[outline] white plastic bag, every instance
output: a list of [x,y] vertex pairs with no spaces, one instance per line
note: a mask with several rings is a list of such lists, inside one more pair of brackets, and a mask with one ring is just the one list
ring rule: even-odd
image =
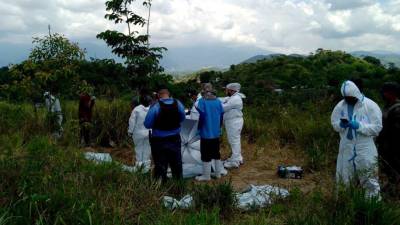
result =
[[108,153],[102,153],[86,152],[84,155],[87,160],[95,161],[97,163],[107,163],[112,162],[112,158],[110,154]]
[[281,188],[268,185],[258,186],[250,185],[249,189],[245,192],[241,193],[237,193],[236,195],[238,202],[238,208],[242,210],[249,210],[253,208],[264,207],[271,204],[274,196],[283,198],[288,196],[289,194],[288,190]]
[[191,195],[187,195],[182,198],[182,199],[178,201],[178,200],[172,197],[168,196],[164,196],[163,201],[165,207],[171,210],[180,209],[186,209],[191,207],[193,202],[193,198]]

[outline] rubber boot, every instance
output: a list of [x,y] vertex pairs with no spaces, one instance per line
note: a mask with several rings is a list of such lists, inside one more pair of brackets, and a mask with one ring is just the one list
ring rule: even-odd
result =
[[240,164],[240,162],[238,161],[225,161],[224,163],[224,167],[228,169],[237,168],[239,168]]
[[209,181],[211,178],[210,173],[211,175],[211,162],[203,162],[203,174],[201,176],[197,176],[195,179],[198,181]]
[[223,166],[221,160],[215,160],[215,168],[214,177],[217,179],[221,178],[221,171]]

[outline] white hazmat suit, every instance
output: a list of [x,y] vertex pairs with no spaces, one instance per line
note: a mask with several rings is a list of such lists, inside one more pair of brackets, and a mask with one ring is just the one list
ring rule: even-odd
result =
[[243,158],[241,152],[241,133],[244,123],[242,110],[243,108],[243,103],[242,98],[244,98],[243,94],[239,93],[240,89],[240,84],[237,83],[227,84],[227,89],[231,90],[236,91],[232,96],[222,99],[223,106],[224,112],[223,120],[227,134],[228,141],[232,150],[232,156],[225,161],[224,166],[227,168],[239,167],[243,162]]
[[140,106],[135,107],[132,112],[129,121],[128,134],[131,134],[135,145],[135,154],[136,162],[135,167],[143,167],[145,171],[150,171],[151,161],[150,157],[151,155],[151,150],[149,140],[149,129],[144,127],[144,121],[147,114],[149,108],[142,105],[138,105]]
[[200,116],[200,115],[196,108],[198,105],[199,100],[202,98],[201,94],[198,94],[197,99],[194,103],[191,109],[190,110],[190,115],[186,118],[189,119],[198,121]]
[[57,131],[56,131],[52,134],[59,138],[60,137],[61,137],[63,131],[62,124],[63,118],[61,106],[60,102],[58,98],[52,95],[48,92],[45,92],[44,95],[46,108],[48,112],[55,113],[56,117],[56,122],[58,126]]
[[[355,84],[351,81],[347,81],[342,84],[341,91],[343,97],[355,97],[358,101],[353,107],[344,100],[340,101],[333,110],[331,117],[332,128],[340,134],[340,139],[339,152],[337,160],[336,179],[338,183],[343,183],[347,186],[353,178],[358,178],[361,184],[365,189],[368,197],[375,196],[379,196],[380,188],[377,173],[377,161],[378,153],[374,141],[374,137],[377,137],[382,128],[382,114],[378,105],[374,102],[363,95]],[[346,122],[341,122],[341,120],[346,119],[351,123],[356,125],[355,127],[345,126]]]

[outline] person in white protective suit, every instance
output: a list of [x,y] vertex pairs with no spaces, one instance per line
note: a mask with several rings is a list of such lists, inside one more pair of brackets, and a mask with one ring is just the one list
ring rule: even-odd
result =
[[223,121],[227,134],[228,141],[230,145],[232,152],[231,156],[224,163],[225,168],[238,168],[243,162],[243,158],[241,152],[241,133],[244,123],[242,110],[243,108],[243,103],[242,98],[246,97],[242,94],[240,92],[241,85],[238,83],[231,83],[226,86],[226,93],[228,97],[222,99],[223,106],[224,112]]
[[382,128],[382,114],[378,105],[374,102],[364,96],[353,82],[349,81],[345,81],[342,85],[341,89],[341,93],[344,99],[337,104],[332,113],[331,118],[332,127],[340,134],[340,139],[339,152],[337,160],[336,180],[338,184],[349,185],[353,181],[359,182],[366,191],[367,197],[375,196],[379,196],[380,190],[377,173],[377,161],[378,153],[374,141],[374,137],[377,137]]
[[151,166],[151,158],[150,160],[151,153],[151,149],[149,141],[149,129],[144,127],[144,121],[146,116],[149,109],[150,104],[152,100],[150,96],[142,96],[139,101],[139,105],[134,108],[129,119],[128,135],[132,137],[135,147],[135,167],[143,167],[145,172],[149,171]]
[[55,130],[53,134],[55,137],[60,138],[62,134],[63,130],[62,125],[63,118],[62,111],[59,99],[51,94],[50,92],[46,91],[44,94],[45,101],[45,105],[48,112],[54,114],[55,118],[55,126],[56,124]]
[[191,99],[193,104],[192,106],[186,115],[186,118],[189,119],[198,121],[200,116],[200,115],[196,108],[200,99],[202,98],[201,94],[196,92],[192,90],[192,91],[189,92],[189,96]]

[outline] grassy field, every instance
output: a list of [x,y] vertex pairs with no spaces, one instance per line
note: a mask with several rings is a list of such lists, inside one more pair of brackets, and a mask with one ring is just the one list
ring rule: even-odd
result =
[[[95,164],[84,159],[83,150],[78,148],[79,134],[76,102],[67,101],[62,103],[65,118],[63,138],[56,141],[49,134],[48,118],[42,108],[37,111],[29,104],[14,105],[0,101],[0,224],[168,224],[400,224],[400,205],[396,199],[386,198],[382,201],[363,198],[363,191],[355,187],[340,190],[337,195],[333,187],[317,186],[311,191],[305,192],[300,188],[292,187],[288,198],[279,200],[269,207],[245,212],[236,209],[232,180],[226,179],[208,184],[200,184],[189,181],[162,185],[150,178],[149,174],[123,172],[120,163],[102,164]],[[304,166],[307,174],[333,173],[335,157],[337,153],[337,137],[330,128],[329,119],[330,104],[321,102],[297,106],[288,104],[253,107],[248,107],[245,112],[246,120],[243,138],[245,148],[258,149],[285,149],[289,151],[301,151],[304,156]],[[111,139],[121,148],[129,146],[129,141],[126,135],[127,123],[130,111],[129,102],[119,100],[110,102],[103,100],[98,100],[95,107],[93,134],[96,146]],[[186,210],[171,211],[163,207],[161,199],[165,195],[181,197],[190,192],[194,197],[194,206]],[[261,150],[252,159],[262,164],[265,159]],[[232,174],[241,174],[240,170]]]

